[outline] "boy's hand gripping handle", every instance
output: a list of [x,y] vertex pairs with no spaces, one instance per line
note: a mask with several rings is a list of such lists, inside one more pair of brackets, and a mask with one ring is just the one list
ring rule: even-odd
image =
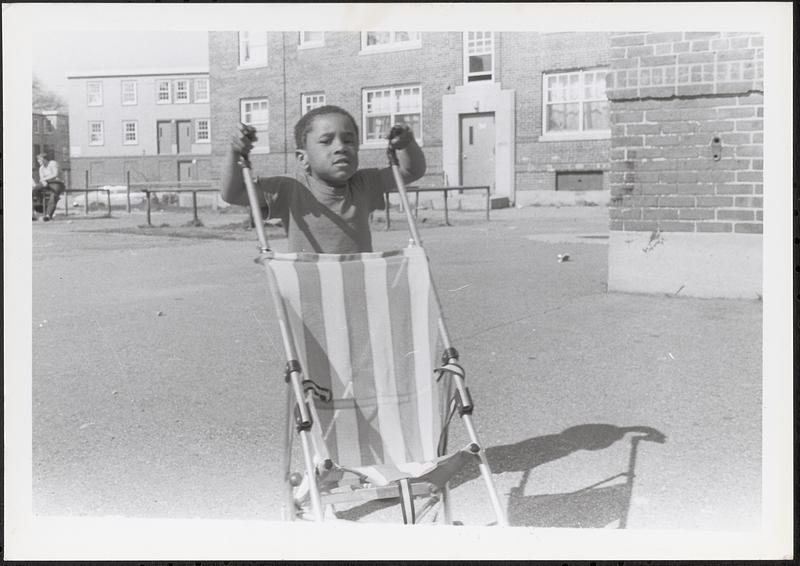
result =
[[[263,219],[259,204],[255,186],[252,179],[251,170],[251,164],[249,160],[249,152],[240,154],[239,164],[242,169],[243,178],[246,188],[252,216],[257,234],[261,251],[265,252],[269,251],[268,243],[263,225]],[[246,137],[253,142],[257,140],[256,129],[250,126],[242,125],[242,129]]]

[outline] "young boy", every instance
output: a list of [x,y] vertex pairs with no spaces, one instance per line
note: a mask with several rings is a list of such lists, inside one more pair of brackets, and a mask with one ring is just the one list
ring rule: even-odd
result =
[[[368,217],[372,210],[385,208],[384,190],[396,187],[391,168],[358,170],[359,130],[353,117],[341,107],[327,105],[310,111],[299,120],[294,129],[296,148],[296,170],[294,176],[279,176],[254,179],[260,205],[269,207],[269,218],[280,218],[287,233],[289,252],[337,253],[356,253],[373,251]],[[241,169],[238,163],[241,155],[248,155],[253,145],[241,124],[239,135],[233,141],[223,170],[221,196],[228,204],[249,205]],[[392,127],[389,143],[396,151],[403,181],[409,183],[425,175],[426,165],[424,154],[417,144],[410,128],[403,124]]]

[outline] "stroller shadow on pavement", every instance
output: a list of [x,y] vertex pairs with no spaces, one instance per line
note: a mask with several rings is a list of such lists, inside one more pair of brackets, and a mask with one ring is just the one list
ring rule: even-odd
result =
[[[602,424],[588,424],[569,428],[559,434],[535,438],[516,444],[486,449],[493,471],[523,471],[519,485],[510,490],[507,511],[510,524],[518,526],[569,528],[603,528],[616,521],[618,529],[626,528],[635,475],[635,469],[639,443],[643,440],[659,443],[667,441],[665,435],[656,429],[640,426],[624,427]],[[573,492],[524,496],[526,486],[532,471],[535,467],[568,455],[578,450],[603,450],[630,434],[630,448],[626,470]],[[502,458],[498,463],[493,462],[493,456]]]
[[[659,443],[667,441],[665,435],[652,427],[640,426],[622,427],[606,424],[585,424],[568,428],[560,433],[531,438],[512,444],[488,447],[486,453],[493,474],[522,472],[521,482],[509,492],[507,512],[510,526],[577,528],[603,528],[616,520],[619,529],[626,528],[639,442],[643,440]],[[532,470],[539,466],[567,456],[579,450],[603,450],[622,440],[630,433],[630,450],[626,470],[622,472],[574,492],[525,496],[524,492]],[[337,516],[342,519],[354,521],[396,503],[392,502],[371,502],[338,512]],[[450,483],[451,490],[480,477],[477,465],[470,465],[454,476]]]

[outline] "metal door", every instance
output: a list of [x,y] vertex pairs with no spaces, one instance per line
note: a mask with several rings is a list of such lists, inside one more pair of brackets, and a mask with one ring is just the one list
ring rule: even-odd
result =
[[178,180],[183,181],[194,180],[194,169],[192,161],[178,161]]
[[461,133],[461,173],[460,184],[467,186],[476,185],[485,185],[494,186],[495,172],[495,134],[494,113],[462,115],[460,127]]
[[173,154],[173,146],[174,140],[172,123],[169,121],[157,121],[158,139],[158,154]]
[[192,135],[192,125],[191,121],[177,121],[178,144],[177,153],[191,153]]

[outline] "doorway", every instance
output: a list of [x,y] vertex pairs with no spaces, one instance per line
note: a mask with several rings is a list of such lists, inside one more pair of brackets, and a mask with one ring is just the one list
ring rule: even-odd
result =
[[177,121],[177,131],[178,135],[177,138],[178,142],[177,153],[191,153],[192,135],[192,125],[191,121]]
[[159,121],[157,124],[157,132],[158,136],[157,141],[157,150],[158,154],[173,154],[173,132],[172,123],[169,121]]
[[178,161],[178,181],[184,181],[195,180],[194,175],[194,163],[191,161]]
[[494,192],[495,168],[495,147],[496,143],[495,130],[495,115],[492,113],[468,114],[460,116],[460,131],[461,153],[460,184],[464,186],[487,185],[491,186]]

